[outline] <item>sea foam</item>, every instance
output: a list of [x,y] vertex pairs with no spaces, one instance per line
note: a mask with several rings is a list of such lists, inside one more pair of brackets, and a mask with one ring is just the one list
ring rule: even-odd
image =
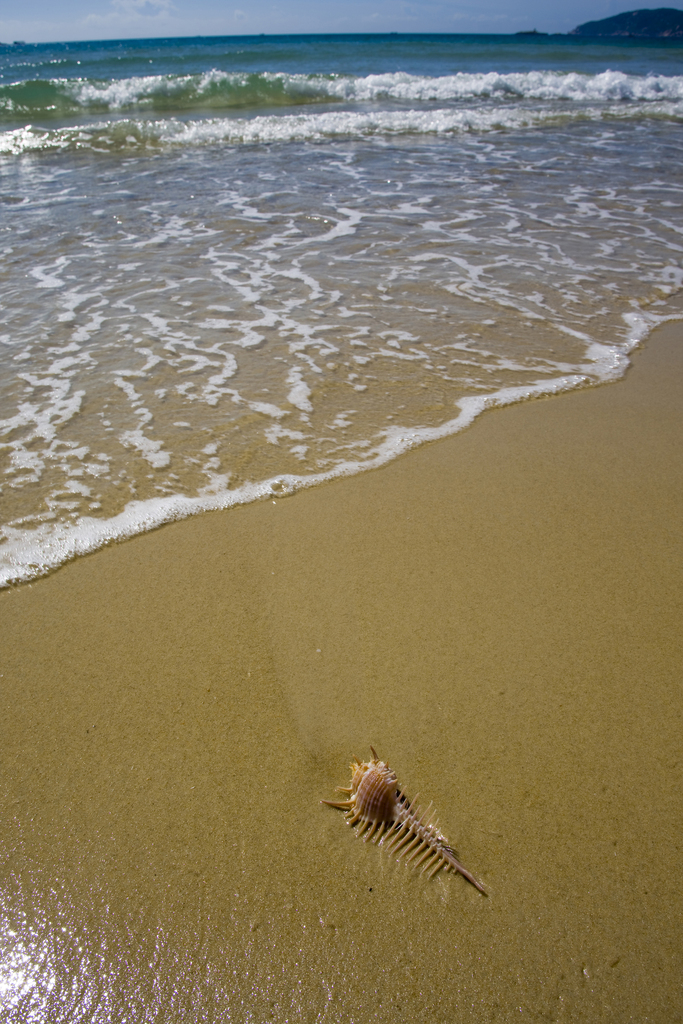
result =
[[683,286],[679,181],[668,169],[680,165],[681,76],[541,71],[462,73],[432,77],[402,73],[354,75],[240,74],[213,69],[196,75],[148,74],[117,79],[52,79],[40,90],[0,87],[7,117],[17,117],[22,102],[45,102],[65,124],[15,127],[3,133],[3,218],[13,230],[2,295],[0,465],[3,509],[0,582],[31,579],[88,550],[203,510],[231,507],[379,466],[415,445],[455,433],[489,407],[619,379],[631,348],[671,311],[667,299]]
[[640,103],[625,107],[617,104],[563,108],[486,107],[462,109],[399,110],[370,112],[353,111],[183,120],[172,118],[161,120],[118,120],[50,130],[30,125],[0,133],[0,153],[19,155],[23,153],[57,150],[108,152],[152,150],[173,146],[270,144],[303,141],[314,142],[337,138],[359,138],[408,135],[441,135],[534,129],[584,121],[636,120],[648,117],[683,120],[683,102],[660,102],[646,104]]

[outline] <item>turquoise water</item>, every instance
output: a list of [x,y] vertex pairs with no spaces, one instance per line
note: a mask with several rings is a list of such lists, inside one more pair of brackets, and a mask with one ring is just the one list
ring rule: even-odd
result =
[[[25,119],[51,122],[95,114],[137,110],[179,114],[238,109],[251,110],[353,100],[397,100],[409,98],[390,87],[363,88],[363,79],[374,76],[404,75],[426,80],[437,89],[433,98],[453,102],[464,98],[464,94],[440,94],[438,79],[456,75],[500,75],[551,71],[561,74],[598,75],[606,70],[639,77],[650,76],[679,78],[683,48],[678,42],[621,40],[610,44],[590,42],[567,36],[549,36],[525,42],[514,36],[385,36],[357,35],[353,36],[242,37],[113,41],[33,45],[0,49],[0,124],[23,124]],[[534,91],[511,84],[499,87],[498,94],[514,101]]]
[[59,77],[87,77],[103,81],[147,74],[150,60],[157,74],[202,74],[208,67],[248,73],[335,74],[363,76],[368,74],[400,72],[435,77],[461,72],[552,70],[593,74],[609,69],[637,75],[681,73],[681,41],[617,39],[609,42],[562,35],[540,36],[532,39],[512,35],[404,34],[358,34],[354,35],[197,37],[188,39],[116,40],[0,47],[2,62],[0,81],[50,80]]
[[628,352],[663,318],[678,315],[671,301],[683,282],[683,81],[680,44],[625,41],[609,45],[566,37],[446,36],[302,36],[55,44],[0,49],[0,245],[3,255],[0,343],[0,580],[5,583],[37,576],[75,555],[181,516],[275,495],[382,464],[415,444],[457,432],[487,407],[618,379],[628,364]]

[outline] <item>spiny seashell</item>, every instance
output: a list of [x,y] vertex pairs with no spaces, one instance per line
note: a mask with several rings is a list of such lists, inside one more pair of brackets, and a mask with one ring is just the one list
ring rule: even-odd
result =
[[411,802],[398,784],[396,775],[371,747],[373,758],[368,762],[355,761],[350,765],[352,776],[350,788],[339,788],[339,792],[348,794],[346,801],[320,801],[330,806],[345,810],[348,822],[352,826],[360,822],[357,835],[365,834],[365,840],[373,840],[401,858],[406,857],[408,863],[413,861],[432,877],[442,869],[446,871],[453,869],[461,874],[481,892],[486,894],[481,884],[459,862],[438,829],[431,803],[424,813],[417,805],[415,797]]

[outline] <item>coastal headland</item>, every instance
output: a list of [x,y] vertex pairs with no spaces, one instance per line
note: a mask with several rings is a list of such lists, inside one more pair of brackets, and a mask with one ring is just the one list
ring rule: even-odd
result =
[[622,13],[606,18],[581,24],[568,34],[591,38],[609,37],[614,38],[623,37],[637,39],[683,39],[683,12],[679,9],[659,8],[657,9],[643,9]]
[[[1,694],[0,881],[6,996],[15,1019],[86,1020],[386,1021],[641,1020],[665,1024],[680,1020],[682,783],[681,586],[683,467],[683,324],[674,321],[657,329],[622,382],[492,411],[461,435],[423,447],[380,470],[279,499],[180,522],[73,562],[44,579],[0,593]],[[354,836],[339,813],[318,803],[347,782],[351,756],[368,757],[370,744],[391,764],[407,791],[435,804],[444,834],[490,894],[486,898],[459,876],[425,879]]]

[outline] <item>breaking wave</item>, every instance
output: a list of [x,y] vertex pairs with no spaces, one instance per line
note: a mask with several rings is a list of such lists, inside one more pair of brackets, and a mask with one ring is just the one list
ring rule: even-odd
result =
[[213,69],[201,74],[140,76],[118,79],[40,79],[18,82],[0,87],[0,118],[38,120],[118,113],[149,112],[168,114],[206,110],[257,109],[337,102],[460,103],[470,100],[548,100],[570,103],[683,103],[683,76],[646,75],[640,76],[609,70],[595,75],[544,70],[513,73],[461,73],[438,77],[418,76],[405,73],[376,74],[360,77],[342,75],[226,72]]
[[312,141],[339,138],[362,138],[374,136],[443,135],[471,132],[511,131],[563,124],[572,121],[623,119],[657,117],[668,120],[683,120],[683,103],[661,102],[656,104],[589,106],[571,109],[509,107],[483,107],[463,109],[348,111],[184,120],[173,118],[153,120],[122,119],[56,129],[29,126],[0,133],[0,154],[17,155],[29,152],[57,150],[107,152],[156,150],[172,146],[192,146],[212,144],[258,144]]

